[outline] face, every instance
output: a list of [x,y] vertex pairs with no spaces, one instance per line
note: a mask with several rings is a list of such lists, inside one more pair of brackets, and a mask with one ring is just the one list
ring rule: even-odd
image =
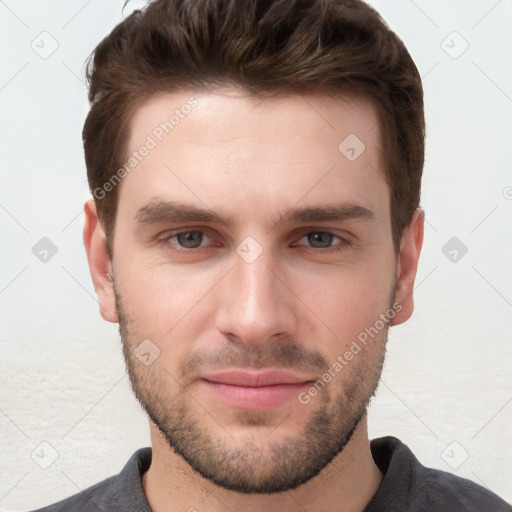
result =
[[[400,285],[410,266],[404,258],[401,271],[392,243],[389,192],[382,170],[376,114],[370,102],[360,99],[335,100],[320,96],[295,96],[258,100],[234,89],[211,93],[175,93],[151,99],[137,110],[133,119],[129,153],[137,152],[137,165],[121,180],[113,252],[113,289],[98,285],[103,317],[119,323],[128,370],[135,394],[170,446],[204,477],[221,486],[245,493],[272,493],[294,488],[316,475],[345,447],[363,417],[378,383],[384,358],[388,322],[397,323],[407,294]],[[171,130],[164,123],[177,111]]]

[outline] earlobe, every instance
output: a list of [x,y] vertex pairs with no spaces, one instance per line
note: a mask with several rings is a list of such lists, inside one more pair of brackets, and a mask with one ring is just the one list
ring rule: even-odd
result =
[[112,267],[107,250],[105,236],[97,215],[97,211],[95,203],[93,199],[88,199],[84,205],[85,221],[83,233],[83,239],[87,255],[89,267],[95,290],[98,297],[101,316],[107,321],[114,323],[118,322],[113,283],[110,277],[112,272]]
[[398,325],[408,320],[412,314],[414,307],[413,289],[416,276],[419,258],[423,242],[424,228],[424,211],[418,208],[415,212],[409,224],[404,230],[401,243],[400,252],[397,263],[397,270],[395,292],[395,302],[399,303],[402,307],[390,323],[392,325]]

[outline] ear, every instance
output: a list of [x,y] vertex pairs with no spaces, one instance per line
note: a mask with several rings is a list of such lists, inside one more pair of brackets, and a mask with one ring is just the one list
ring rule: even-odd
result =
[[409,224],[404,230],[401,243],[399,256],[397,262],[395,296],[395,302],[401,305],[401,309],[397,308],[397,312],[394,318],[390,321],[390,325],[398,325],[408,320],[412,314],[414,307],[413,291],[419,258],[423,242],[424,228],[424,211],[418,208],[415,212]]
[[109,276],[112,272],[112,266],[108,255],[104,232],[98,219],[96,206],[93,199],[88,199],[84,205],[85,219],[85,223],[83,233],[83,238],[88,260],[90,270],[95,290],[99,300],[101,316],[107,321],[114,323],[118,323],[117,311],[114,293],[113,284]]

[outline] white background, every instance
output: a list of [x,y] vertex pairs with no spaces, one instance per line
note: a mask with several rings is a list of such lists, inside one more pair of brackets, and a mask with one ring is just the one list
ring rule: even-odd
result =
[[[132,396],[124,369],[117,327],[101,319],[82,244],[83,202],[89,196],[80,134],[88,107],[81,65],[95,46],[123,17],[121,0],[44,1],[8,0],[0,3],[1,188],[0,193],[1,264],[0,271],[0,510],[27,510],[54,502],[118,472],[136,448],[149,445],[147,421]],[[369,413],[370,436],[393,435],[408,444],[422,463],[472,479],[512,502],[512,342],[512,282],[511,276],[512,164],[512,1],[376,0],[372,3],[405,42],[424,79],[428,138],[422,205],[426,211],[425,243],[417,280],[415,316],[405,325],[392,329],[382,383]],[[45,264],[35,257],[31,248],[44,236],[57,246],[57,253]],[[441,249],[454,236],[469,249],[453,263]],[[47,52],[58,43],[57,51],[43,60],[30,45]],[[125,16],[138,5],[134,1],[125,9]]]

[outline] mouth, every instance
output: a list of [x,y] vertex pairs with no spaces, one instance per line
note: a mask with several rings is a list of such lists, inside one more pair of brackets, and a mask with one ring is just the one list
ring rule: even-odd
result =
[[269,370],[254,372],[249,372],[245,370],[229,370],[202,376],[199,381],[206,391],[216,399],[229,406],[249,410],[267,410],[275,408],[291,400],[296,399],[300,392],[314,381],[310,377],[298,375],[291,372],[279,370]]

